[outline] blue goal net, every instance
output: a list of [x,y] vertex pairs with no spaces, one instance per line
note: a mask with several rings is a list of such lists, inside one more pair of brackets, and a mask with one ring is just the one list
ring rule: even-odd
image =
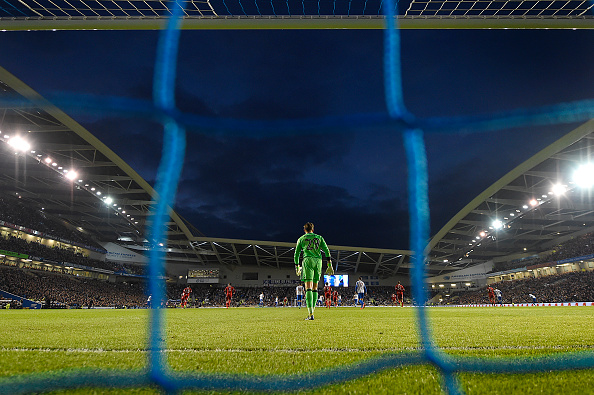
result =
[[[122,387],[157,386],[169,394],[189,389],[237,391],[295,391],[347,381],[386,369],[409,365],[428,364],[435,366],[441,374],[444,390],[451,394],[463,393],[457,377],[460,372],[501,373],[521,373],[594,368],[594,352],[565,353],[548,357],[518,358],[495,361],[468,357],[455,357],[442,352],[434,340],[425,308],[421,305],[416,310],[421,346],[420,351],[388,354],[352,365],[342,366],[308,375],[278,375],[262,376],[173,372],[165,359],[164,310],[156,307],[150,310],[148,364],[143,371],[78,370],[68,373],[22,375],[0,379],[0,394],[20,394],[78,387]],[[586,121],[594,117],[594,101],[590,100],[533,109],[523,109],[482,118],[471,117],[420,119],[406,109],[402,91],[400,34],[394,14],[397,7],[392,0],[378,1],[354,1],[330,2],[337,10],[320,9],[316,12],[350,12],[346,7],[359,14],[376,14],[381,10],[386,15],[384,35],[384,80],[388,113],[382,117],[368,121],[390,125],[395,133],[401,133],[407,156],[409,208],[411,230],[410,249],[413,253],[411,279],[414,301],[427,301],[428,295],[424,284],[427,244],[429,237],[429,219],[428,176],[424,137],[426,133],[452,131],[462,126],[472,125],[475,130],[499,130],[515,127]],[[199,125],[205,129],[230,128],[249,131],[256,126],[261,130],[275,131],[285,129],[328,127],[355,119],[282,121],[235,121],[228,123],[192,117],[178,110],[174,95],[174,83],[181,22],[191,2],[170,8],[172,15],[160,37],[154,77],[153,104],[143,107],[132,101],[89,101],[89,105],[115,110],[158,114],[164,129],[164,145],[155,188],[157,197],[148,238],[156,243],[167,243],[166,224],[169,217],[169,209],[174,203],[185,151],[185,127]],[[149,273],[150,277],[149,292],[155,300],[165,300],[164,278],[164,249],[155,248],[150,251]],[[253,13],[256,4],[261,4],[260,12],[267,12],[290,13],[292,5],[301,6],[301,12],[320,3],[315,1],[269,1],[265,3],[251,2],[249,12]],[[243,6],[247,14],[247,2],[218,0],[225,7]],[[357,122],[367,122],[357,117]]]

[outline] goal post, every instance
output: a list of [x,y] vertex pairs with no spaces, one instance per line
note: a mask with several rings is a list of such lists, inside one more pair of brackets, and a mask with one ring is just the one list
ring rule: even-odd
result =
[[[183,2],[184,12],[181,28],[199,30],[270,29],[383,29],[386,23],[382,8],[386,2],[379,0],[188,0]],[[568,29],[594,29],[594,3],[587,0],[546,1],[542,0],[407,0],[400,2],[394,12],[400,29],[495,29],[515,28]],[[79,30],[83,29],[126,30],[164,30],[176,1],[142,0],[4,0],[5,4],[0,10],[0,30]]]

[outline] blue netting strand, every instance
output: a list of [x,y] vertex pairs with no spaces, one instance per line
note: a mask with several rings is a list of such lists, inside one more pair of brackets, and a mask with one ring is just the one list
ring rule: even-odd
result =
[[2,0],[10,7],[11,10],[16,10],[18,14],[16,15],[15,15],[7,8],[2,7],[0,8],[1,10],[6,12],[7,13],[12,17],[23,16],[28,16],[27,14],[20,9],[16,7],[12,4],[6,0]]
[[240,1],[238,2],[244,15],[247,16],[247,14],[241,1],[242,0],[238,0]]
[[[164,247],[167,243],[166,228],[165,224],[169,218],[169,214],[175,200],[175,196],[184,161],[185,149],[185,130],[171,118],[164,122],[163,152],[157,175],[155,190],[156,194],[154,198],[156,205],[152,214],[152,223],[149,229],[149,241],[152,247],[149,253],[149,289],[155,307],[150,310],[149,356],[148,363],[151,380],[168,392],[175,392],[176,385],[170,378],[167,367],[166,355],[163,351],[164,345],[164,316],[161,304],[167,300],[163,278],[165,277]],[[158,45],[154,81],[153,99],[156,107],[166,114],[174,112],[175,108],[175,84],[176,68],[181,19],[183,8],[180,3],[175,3],[174,14],[161,34]]]
[[456,380],[453,376],[454,366],[448,356],[439,351],[434,344],[430,324],[427,318],[425,304],[428,299],[428,294],[425,287],[427,245],[429,238],[429,232],[430,214],[428,196],[428,179],[427,164],[423,134],[419,129],[404,132],[404,145],[406,154],[408,174],[409,217],[410,227],[410,248],[413,253],[411,258],[412,263],[411,282],[414,300],[416,305],[417,324],[421,342],[426,360],[439,368],[443,375],[443,385],[449,394],[456,394],[461,393]]
[[0,395],[17,395],[33,393],[41,393],[64,389],[87,388],[129,388],[148,387],[153,384],[149,376],[145,371],[127,370],[123,371],[115,370],[89,369],[77,369],[64,371],[30,374],[0,379]]
[[[568,103],[563,103],[535,108],[527,108],[491,114],[453,117],[416,118],[406,111],[406,125],[402,120],[393,118],[387,113],[364,113],[304,119],[260,121],[245,119],[215,118],[176,111],[167,114],[155,107],[152,101],[121,97],[104,97],[93,95],[62,93],[46,95],[52,103],[73,113],[118,116],[134,119],[152,120],[163,124],[169,118],[188,128],[188,132],[213,135],[265,137],[295,135],[306,132],[343,133],[347,130],[351,131],[367,129],[371,127],[391,129],[396,132],[403,132],[413,125],[423,130],[425,134],[450,134],[464,132],[483,133],[519,127],[584,122],[594,118],[594,100],[584,100]],[[7,96],[0,98],[0,104],[13,107],[29,107],[31,102],[20,97]]]
[[224,5],[228,15],[232,15],[229,9],[225,0],[222,0],[223,4]]
[[[421,352],[406,352],[404,353],[388,353],[356,363],[315,372],[285,375],[206,374],[194,373],[168,372],[164,379],[160,378],[156,380],[150,372],[129,370],[125,371],[116,371],[97,369],[83,369],[71,371],[23,375],[4,379],[0,378],[0,395],[19,395],[33,392],[39,393],[62,389],[91,387],[106,388],[120,388],[143,387],[157,385],[171,393],[189,389],[225,391],[273,391],[294,392],[306,389],[311,389],[352,380],[389,369],[426,363]],[[166,385],[162,384],[166,379]]]
[[385,15],[386,27],[384,30],[384,72],[385,98],[389,116],[394,119],[406,121],[407,113],[404,103],[402,91],[401,69],[400,62],[400,33],[396,25],[396,21],[393,12],[394,4],[393,0],[387,0],[385,3]]

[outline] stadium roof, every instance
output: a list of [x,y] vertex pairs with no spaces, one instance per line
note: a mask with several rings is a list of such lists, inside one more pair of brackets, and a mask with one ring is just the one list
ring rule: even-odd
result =
[[[145,230],[148,224],[154,189],[118,156],[82,126],[5,70],[0,68],[0,110],[2,114],[0,141],[8,142],[6,135],[26,134],[35,146],[25,153],[15,155],[15,150],[5,143],[0,150],[0,185],[4,193],[19,197],[28,204],[89,233],[97,240],[115,242],[136,250],[145,250]],[[491,260],[527,257],[546,250],[572,237],[594,230],[594,209],[590,194],[578,188],[571,180],[571,174],[580,163],[587,161],[594,147],[594,120],[584,124],[530,158],[496,182],[469,203],[431,239],[429,275],[455,270]],[[186,263],[201,265],[292,267],[294,243],[214,238],[207,237],[173,211],[168,227],[167,264]],[[340,271],[381,276],[408,275],[410,251],[340,246],[329,246]],[[13,101],[1,99],[16,96],[29,104],[16,106]],[[79,170],[81,175],[69,181],[66,170]],[[553,189],[559,182],[566,189],[565,194]],[[501,229],[495,229],[494,220],[500,220]],[[107,205],[107,196],[114,200]]]
[[[573,176],[580,166],[590,163],[594,145],[594,120],[590,120],[539,152],[505,175],[471,201],[442,228],[432,239],[430,245],[430,259],[435,262],[446,262],[449,267],[464,268],[484,261],[503,259],[522,259],[550,249],[555,246],[578,235],[594,231],[594,207],[591,190],[580,187]],[[585,167],[588,176],[594,177],[594,171]]]
[[[2,114],[0,125],[0,141],[5,143],[0,150],[0,183],[3,193],[18,197],[31,206],[61,220],[72,228],[79,228],[101,242],[114,242],[140,252],[147,248],[145,229],[149,223],[154,189],[118,156],[82,126],[4,69],[0,68],[0,110]],[[186,263],[206,266],[223,265],[248,265],[293,268],[293,243],[208,238],[172,210],[168,229],[167,264]],[[408,273],[409,251],[372,249],[368,248],[331,246],[333,258],[337,259],[341,271],[359,272],[386,276]],[[19,133],[26,136],[35,146],[26,152],[15,155],[15,149],[7,143]],[[67,176],[70,169],[78,170],[81,174],[71,181]],[[15,105],[15,96],[19,98],[19,106]],[[51,162],[44,162],[49,157]]]

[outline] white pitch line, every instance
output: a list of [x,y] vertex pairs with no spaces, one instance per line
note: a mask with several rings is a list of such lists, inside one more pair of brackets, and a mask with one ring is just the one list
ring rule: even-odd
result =
[[[163,351],[170,353],[248,353],[255,351],[260,352],[289,353],[326,353],[333,352],[337,353],[348,352],[376,352],[374,353],[420,351],[422,348],[414,347],[409,347],[405,348],[365,349],[324,349],[308,350],[286,349],[258,349],[254,350],[234,349],[164,349]],[[553,350],[576,351],[594,349],[594,345],[586,345],[582,346],[509,346],[493,347],[489,346],[471,347],[440,347],[439,349],[443,351],[485,351],[508,350]],[[0,348],[0,352],[24,352],[67,353],[147,353],[145,349],[113,349],[65,348]]]

